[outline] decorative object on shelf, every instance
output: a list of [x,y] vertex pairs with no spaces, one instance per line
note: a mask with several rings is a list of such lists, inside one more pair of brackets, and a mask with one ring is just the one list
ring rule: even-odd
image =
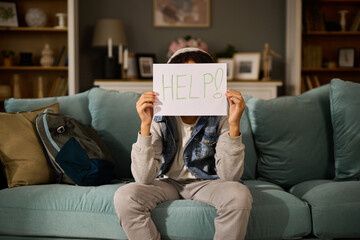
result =
[[22,94],[21,96],[20,81],[20,75],[18,74],[14,74],[13,77],[13,97],[16,98],[21,98]]
[[351,68],[355,66],[355,48],[341,48],[339,49],[338,58],[338,66],[341,67],[346,67]]
[[65,13],[56,13],[56,17],[58,18],[58,25],[54,27],[57,28],[66,28],[66,20],[67,14]]
[[157,27],[210,27],[210,0],[188,0],[184,1],[174,0],[154,0],[153,7],[154,5],[154,11],[153,15],[154,19],[154,26]]
[[155,54],[136,54],[136,58],[138,73],[138,77],[141,79],[151,79],[153,75],[153,63],[155,63]]
[[227,80],[233,80],[234,78],[234,59],[232,58],[218,58],[217,61],[219,63],[226,63],[227,67]]
[[340,15],[340,21],[341,31],[346,31],[346,15],[348,12],[348,10],[340,10],[338,11]]
[[10,50],[3,50],[1,51],[2,59],[2,65],[6,67],[9,67],[13,65],[14,63],[14,58],[15,54],[14,51]]
[[18,27],[18,20],[16,8],[16,4],[17,3],[0,1],[0,26],[7,27]]
[[50,49],[50,45],[49,44],[45,44],[44,48],[41,53],[41,55],[40,64],[45,67],[49,67],[53,65],[54,64],[53,51]]
[[19,65],[22,66],[33,66],[32,55],[32,53],[26,52],[20,52],[20,61]]
[[264,47],[263,54],[263,69],[264,75],[262,79],[264,81],[269,81],[271,80],[270,73],[272,69],[272,55],[278,58],[282,58],[282,56],[269,48],[269,44],[267,43],[266,42]]
[[[93,40],[92,45],[96,47],[101,47],[108,46],[108,53],[105,58],[104,73],[104,78],[109,79],[117,79],[122,78],[123,56],[123,49],[127,44],[124,26],[120,19],[100,19],[96,24],[94,32]],[[118,45],[118,54],[117,59],[113,54],[113,45]]]
[[127,62],[127,69],[125,77],[130,79],[134,79],[137,78],[138,73],[137,72],[136,56],[135,53],[131,52],[128,53]]
[[43,27],[46,25],[47,21],[47,17],[45,13],[42,9],[36,8],[29,8],[25,15],[25,19],[26,23],[29,27]]
[[236,79],[245,80],[258,80],[259,78],[261,56],[261,54],[257,52],[253,52],[255,53],[235,53],[234,55],[235,69],[235,73],[234,75]]
[[7,85],[0,85],[0,99],[4,99],[9,98],[13,95],[12,94],[11,86]]
[[226,48],[221,52],[216,53],[215,56],[217,58],[232,58],[235,52],[237,52],[234,46],[229,44],[228,44]]
[[195,47],[205,51],[208,51],[208,47],[206,43],[199,38],[193,38],[189,35],[186,36],[182,38],[178,38],[178,39],[171,42],[168,48],[168,57],[169,57],[178,50],[182,48],[189,47]]

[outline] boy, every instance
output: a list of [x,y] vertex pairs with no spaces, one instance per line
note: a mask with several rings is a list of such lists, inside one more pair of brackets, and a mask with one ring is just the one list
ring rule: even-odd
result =
[[[132,147],[132,162],[131,169],[136,182],[120,187],[115,194],[114,199],[115,209],[119,217],[121,225],[130,240],[161,239],[160,235],[150,216],[150,211],[159,204],[165,201],[180,199],[189,199],[206,203],[215,207],[219,216],[215,218],[215,232],[214,239],[221,240],[244,239],[252,203],[252,197],[247,187],[239,182],[244,169],[244,147],[239,129],[240,120],[245,107],[245,103],[240,92],[233,90],[227,90],[226,95],[229,105],[229,112],[227,117],[211,116],[157,116],[153,119],[153,106],[157,100],[155,92],[145,92],[139,99],[136,106],[141,122],[140,130],[137,141]],[[214,63],[212,57],[206,52],[196,48],[184,48],[179,50],[169,59],[168,63]]]

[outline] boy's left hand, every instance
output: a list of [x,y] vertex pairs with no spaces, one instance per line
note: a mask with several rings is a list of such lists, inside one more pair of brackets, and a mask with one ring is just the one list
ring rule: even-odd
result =
[[246,104],[240,92],[237,91],[232,89],[230,89],[224,94],[228,97],[227,98],[229,105],[229,121],[230,133],[229,131],[230,136],[238,136],[239,134],[239,128],[240,120],[245,108]]

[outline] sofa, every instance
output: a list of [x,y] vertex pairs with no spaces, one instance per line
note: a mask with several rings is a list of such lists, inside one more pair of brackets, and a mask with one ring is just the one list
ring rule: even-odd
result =
[[[296,96],[285,96],[269,100],[264,100],[245,95],[246,107],[241,120],[240,127],[245,147],[245,170],[241,180],[249,188],[253,197],[253,205],[245,239],[360,239],[360,84],[334,78],[330,83]],[[55,183],[49,173],[45,174],[46,178],[37,182],[30,179],[24,179],[10,187],[6,187],[11,180],[7,171],[12,160],[4,151],[4,147],[12,138],[22,136],[24,131],[19,127],[15,127],[10,134],[3,133],[7,126],[0,123],[0,155],[2,162],[2,188],[0,192],[0,239],[128,239],[119,224],[113,205],[113,196],[117,188],[133,181],[130,168],[131,161],[130,154],[132,145],[136,140],[140,124],[140,120],[135,109],[135,104],[140,95],[138,93],[110,91],[94,87],[87,91],[70,96],[35,99],[8,99],[5,103],[5,108],[8,113],[1,113],[0,119],[7,117],[14,123],[22,113],[31,122],[27,114],[37,114],[33,110],[56,104],[59,112],[70,116],[95,129],[109,149],[115,162],[114,172],[116,176],[111,183],[100,186],[79,186]],[[176,200],[160,204],[151,212],[151,216],[164,239],[212,239],[214,234],[214,219],[217,215],[216,210],[207,204],[189,200]],[[25,137],[21,137],[10,146],[27,157],[34,153],[28,148]],[[22,169],[24,173],[17,176],[21,178],[26,172],[28,178],[35,177],[44,172],[46,167],[37,167],[36,171],[41,173],[34,174],[28,169]],[[19,169],[26,163],[25,159],[20,159]],[[36,157],[29,157],[30,161]]]

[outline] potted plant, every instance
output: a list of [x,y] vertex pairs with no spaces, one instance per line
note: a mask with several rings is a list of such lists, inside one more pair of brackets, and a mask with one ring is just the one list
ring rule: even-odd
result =
[[3,64],[1,65],[8,67],[13,65],[14,58],[15,54],[14,51],[10,50],[5,50],[1,51],[1,56],[2,54],[3,62],[2,60]]

